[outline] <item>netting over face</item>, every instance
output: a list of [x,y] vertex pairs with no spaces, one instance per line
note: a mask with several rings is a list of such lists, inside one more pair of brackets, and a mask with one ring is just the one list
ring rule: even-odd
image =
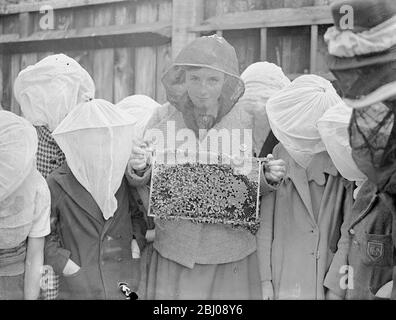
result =
[[166,89],[168,101],[184,114],[192,114],[195,107],[189,94],[189,83],[186,79],[186,72],[192,68],[205,68],[218,71],[224,73],[224,81],[219,99],[219,103],[220,107],[217,116],[217,120],[220,119],[229,112],[244,92],[244,82],[239,78],[238,62],[234,48],[221,37],[214,36],[202,37],[197,39],[185,47],[176,58],[173,65],[164,75],[162,81]]
[[245,92],[241,98],[240,98],[235,107],[240,106],[248,115],[241,117],[241,122],[245,128],[253,128],[253,143],[256,154],[259,154],[268,135],[271,130],[266,111],[266,105],[269,98],[276,93],[290,84],[290,80],[285,76],[281,68],[272,63],[264,62],[258,62],[249,66],[241,75],[241,77],[245,84]]
[[77,180],[92,196],[102,211],[103,217],[107,220],[113,216],[117,208],[117,200],[115,195],[122,182],[123,177],[132,149],[132,137],[136,119],[111,103],[101,99],[96,99],[84,104],[79,108],[74,108],[56,129],[53,134],[54,138],[64,153],[71,171]]
[[134,137],[133,137],[136,141],[140,141],[143,138],[146,131],[149,123],[155,112],[162,106],[154,100],[147,96],[143,95],[133,95],[125,98],[116,104],[116,107],[121,109],[127,112],[137,120],[134,130]]
[[357,99],[362,96],[366,96],[384,85],[391,82],[396,81],[396,75],[394,71],[396,67],[396,61],[385,63],[380,63],[372,65],[359,67],[340,70],[331,70],[335,77],[339,80],[339,84],[345,97],[351,99]]
[[314,75],[305,75],[297,78],[288,86],[271,97],[268,101],[266,106],[268,118],[273,132],[276,137],[282,144],[297,163],[304,168],[307,168],[314,155],[326,150],[317,127],[317,122],[329,108],[342,102],[331,83],[324,78]]
[[380,103],[361,109],[354,110],[352,116],[349,130],[351,146],[353,150],[353,157],[360,170],[366,174],[370,180],[376,183],[381,190],[392,186],[387,185],[392,176],[396,171],[396,139],[395,116],[394,112],[395,103],[390,103]]

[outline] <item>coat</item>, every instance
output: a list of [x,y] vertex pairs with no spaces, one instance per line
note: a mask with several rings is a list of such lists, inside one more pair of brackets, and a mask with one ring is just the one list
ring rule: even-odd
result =
[[[130,195],[127,183],[124,179],[116,194],[118,207],[113,217],[106,221],[92,196],[81,186],[65,163],[51,174],[47,179],[51,195],[51,234],[46,238],[45,253],[45,263],[51,265],[60,277],[60,299],[125,299],[118,286],[119,282],[127,282],[132,291],[137,291],[140,279],[140,259],[132,259],[131,246],[131,240],[135,237],[142,250],[145,243],[145,223],[141,213],[137,208],[135,201]],[[63,276],[63,270],[69,258],[82,268],[71,276]]]
[[[180,264],[188,268],[193,268],[195,264],[220,264],[234,262],[245,258],[256,251],[256,241],[255,236],[248,231],[235,229],[229,226],[218,224],[196,224],[186,220],[174,221],[164,221],[156,219],[156,237],[154,243],[154,248],[164,257]],[[182,112],[178,111],[175,107],[167,103],[155,114],[150,122],[149,128],[154,129],[164,137],[164,141],[169,142],[172,137],[173,130],[175,130],[174,137],[181,129],[187,129],[185,119]],[[244,116],[244,111],[240,108],[234,107],[231,111],[222,118],[213,128],[217,130],[225,129],[230,130],[240,129],[239,141],[238,148],[245,140],[245,132],[239,120]],[[149,181],[150,177],[148,170],[144,177],[140,178],[132,175],[127,176],[131,186],[138,187]],[[276,188],[268,184],[265,179],[261,179],[260,190],[261,194],[276,190]],[[184,144],[183,140],[175,141],[175,147],[177,148]],[[171,125],[175,125],[174,129],[168,129]],[[221,148],[221,143],[219,143],[219,151]],[[247,152],[252,153],[252,148]],[[217,152],[218,150],[211,150]]]
[[[309,174],[293,160],[282,145],[278,144],[274,149],[274,157],[285,160],[289,171],[277,192],[263,197],[261,204],[261,214],[262,220],[260,229],[257,235],[257,245],[259,258],[261,281],[272,281],[274,289],[275,299],[324,299],[325,293],[323,282],[333,258],[340,235],[340,227],[345,216],[349,213],[352,206],[353,192],[352,183],[348,183],[339,175],[326,152],[315,155],[309,168]],[[311,198],[311,191],[308,182],[312,182],[314,187],[323,188],[322,198],[318,206],[318,217],[314,217],[313,206],[315,199]]]
[[[345,221],[342,227],[342,236],[339,242],[337,251],[325,280],[325,286],[342,298],[354,300],[369,300],[374,299],[377,291],[388,282],[392,280],[393,266],[396,262],[396,254],[392,242],[392,223],[393,221],[392,212],[380,194],[378,194],[377,188],[367,180],[359,192],[351,214],[348,220]],[[345,279],[349,280],[345,286]]]

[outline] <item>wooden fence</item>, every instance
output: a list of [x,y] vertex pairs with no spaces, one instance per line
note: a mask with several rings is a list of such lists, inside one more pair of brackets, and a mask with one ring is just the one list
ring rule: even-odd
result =
[[[160,80],[162,75],[181,48],[197,36],[216,33],[225,37],[236,49],[240,65],[241,72],[251,63],[265,60],[279,64],[290,78],[305,73],[315,73],[333,79],[326,66],[326,46],[323,40],[323,33],[332,22],[328,0],[121,0],[53,0],[26,2],[15,4],[0,5],[0,104],[6,109],[19,114],[20,110],[12,91],[13,83],[20,70],[52,53],[62,52],[76,59],[92,75],[97,89],[96,96],[114,102],[132,94],[147,94],[161,103],[165,101],[165,92]],[[51,26],[51,11],[55,20]]]

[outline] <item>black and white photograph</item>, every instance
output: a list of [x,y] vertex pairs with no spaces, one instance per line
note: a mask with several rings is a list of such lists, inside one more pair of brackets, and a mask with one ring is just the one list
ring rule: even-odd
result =
[[264,309],[274,301],[377,300],[396,300],[396,164],[396,0],[0,0],[0,300],[113,300],[130,301],[136,306],[149,306],[148,319],[212,318],[253,319],[248,302],[261,301],[256,307]]

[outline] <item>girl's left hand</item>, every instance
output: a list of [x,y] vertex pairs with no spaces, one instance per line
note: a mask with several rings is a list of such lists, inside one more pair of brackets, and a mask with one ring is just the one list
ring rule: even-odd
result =
[[286,165],[285,161],[281,159],[275,160],[272,154],[269,154],[267,157],[268,161],[264,163],[265,176],[268,181],[278,183],[283,179],[286,174]]
[[153,149],[151,146],[151,141],[143,141],[143,142],[135,144],[132,149],[132,153],[128,164],[133,170],[137,171],[141,171],[145,169],[149,164],[150,166],[151,159],[151,155],[153,151]]

